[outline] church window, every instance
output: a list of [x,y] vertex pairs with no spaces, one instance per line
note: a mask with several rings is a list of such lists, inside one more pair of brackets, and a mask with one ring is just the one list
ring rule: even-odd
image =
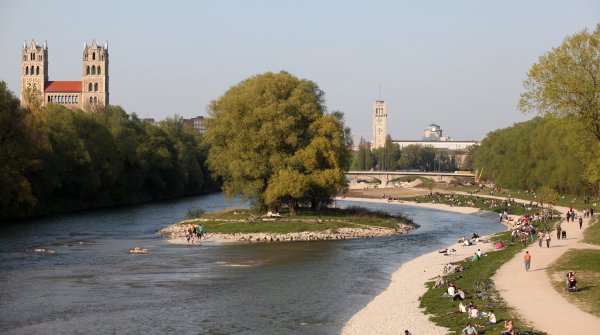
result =
[[96,56],[94,51],[92,54],[92,60],[95,60],[96,57],[94,56]]
[[36,69],[36,75],[39,75],[39,66],[37,66]]
[[88,87],[88,91],[91,92],[92,90],[92,83],[89,83]]
[[94,86],[94,91],[98,91],[98,83],[95,83]]
[[96,70],[95,66],[92,66],[91,71],[92,73],[90,74],[95,75],[96,74]]
[[90,75],[90,66],[88,65],[86,69],[86,75]]
[[24,74],[29,75],[29,67],[27,67],[25,68],[26,72],[25,70],[26,73]]
[[100,75],[101,75],[101,68],[99,65],[97,68],[97,74]]
[[35,58],[34,57],[34,53],[30,53],[30,59],[32,62]]
[[93,100],[94,100],[94,104],[97,104],[97,97],[94,97]]
[[34,75],[34,68],[33,64],[30,68],[30,74],[33,75]]
[[48,96],[47,101],[50,102],[51,102],[51,96]]

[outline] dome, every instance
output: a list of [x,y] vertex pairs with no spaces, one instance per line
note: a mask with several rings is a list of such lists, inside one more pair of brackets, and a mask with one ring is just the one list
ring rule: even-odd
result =
[[436,132],[440,130],[440,126],[436,124],[433,123],[429,125],[425,128],[425,132],[426,131]]

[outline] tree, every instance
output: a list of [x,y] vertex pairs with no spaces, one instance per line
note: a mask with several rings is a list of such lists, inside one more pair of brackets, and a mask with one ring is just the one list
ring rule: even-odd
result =
[[537,63],[532,66],[524,83],[525,91],[521,96],[519,103],[520,110],[524,112],[537,112],[541,114],[549,114],[557,116],[574,116],[584,122],[591,133],[600,141],[600,24],[598,24],[595,31],[590,32],[586,29],[572,36],[566,38],[560,46],[540,57]]
[[343,174],[349,168],[351,138],[339,112],[328,114],[324,103],[324,94],[314,82],[300,79],[286,72],[270,73],[250,77],[232,88],[208,106],[209,115],[205,122],[206,127],[205,142],[208,148],[208,165],[214,177],[223,178],[223,192],[229,195],[242,195],[260,210],[286,203],[292,212],[300,202],[309,202],[317,209],[345,185]]
[[33,148],[40,145],[35,136],[35,131],[32,126],[32,115],[29,110],[20,108],[19,102],[8,89],[5,82],[0,81],[0,208],[0,218],[14,216],[25,216],[30,213],[37,202],[32,193],[31,185],[25,176],[33,163]]

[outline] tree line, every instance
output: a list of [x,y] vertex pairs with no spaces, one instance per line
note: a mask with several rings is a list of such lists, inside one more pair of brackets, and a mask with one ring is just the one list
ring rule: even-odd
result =
[[530,69],[524,82],[524,91],[521,95],[518,107],[524,113],[535,113],[540,116],[530,121],[516,124],[511,127],[491,132],[484,140],[475,156],[475,166],[484,171],[483,176],[494,181],[500,186],[507,187],[536,189],[542,187],[564,193],[585,193],[600,194],[600,23],[594,31],[583,30],[567,38],[557,47],[539,57],[538,61]]
[[[383,171],[409,170],[428,171],[456,171],[459,167],[462,169],[471,169],[470,163],[461,165],[456,162],[455,156],[448,151],[437,150],[431,146],[415,145],[409,145],[401,149],[397,143],[393,143],[390,135],[387,135],[384,147],[373,149],[368,141],[362,138],[360,140],[357,149],[352,158],[351,170],[358,171],[378,170]],[[467,154],[468,151],[459,154]]]
[[110,106],[91,112],[68,109],[62,106],[52,104],[45,107],[23,108],[4,82],[0,83],[0,220],[57,213],[83,209],[138,202],[198,193],[216,187],[205,166],[206,149],[202,147],[202,136],[194,129],[184,125],[180,117],[166,119],[157,125],[142,121],[134,114],[128,114],[120,107]]

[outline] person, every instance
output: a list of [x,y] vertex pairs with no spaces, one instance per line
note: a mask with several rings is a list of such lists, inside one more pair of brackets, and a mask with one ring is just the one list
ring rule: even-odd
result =
[[538,234],[538,241],[540,249],[542,247],[543,239],[544,235],[542,231],[540,230]]
[[561,234],[562,229],[560,223],[558,223],[556,228],[557,238],[558,239],[560,240]]
[[551,237],[549,233],[550,232],[546,232],[544,239],[546,240],[547,249],[548,247],[549,249],[551,238]]
[[473,257],[473,262],[478,261],[480,258],[478,253],[475,253]]
[[438,288],[442,286],[443,284],[444,286],[444,281],[442,277],[439,274],[435,283],[434,288]]
[[461,335],[477,335],[479,334],[475,328],[474,328],[470,322],[469,322],[466,327],[462,330]]
[[582,228],[583,218],[580,216],[578,220],[579,224],[580,231]]
[[404,333],[404,335],[413,335],[407,330],[405,330]]
[[201,228],[203,228],[201,223],[200,225],[199,223],[197,230],[196,229],[196,234],[198,242],[200,242],[201,236],[202,238]]
[[482,253],[480,249],[478,249],[476,253],[479,258],[483,257],[482,256]]
[[449,296],[454,297],[454,296],[456,293],[456,289],[454,285],[454,284],[451,283],[448,287],[447,292]]
[[459,299],[459,300],[463,300],[465,299],[465,295],[464,291],[463,291],[459,288],[457,288],[455,295],[453,297],[453,301]]
[[495,315],[493,311],[493,309],[491,309],[488,317],[488,321],[487,321],[482,325],[485,326],[490,326],[496,324],[497,320]]
[[473,305],[470,310],[469,313],[469,318],[478,318],[479,316],[479,311],[475,305]]
[[204,228],[202,224],[200,224],[199,229],[199,235],[200,235],[198,239],[199,243],[201,241],[199,240],[203,237],[204,233]]
[[509,321],[505,321],[505,331],[500,335],[515,335],[514,326],[512,320],[507,320]]
[[524,256],[524,262],[526,271],[529,271],[530,267],[531,260],[531,256],[527,250]]

